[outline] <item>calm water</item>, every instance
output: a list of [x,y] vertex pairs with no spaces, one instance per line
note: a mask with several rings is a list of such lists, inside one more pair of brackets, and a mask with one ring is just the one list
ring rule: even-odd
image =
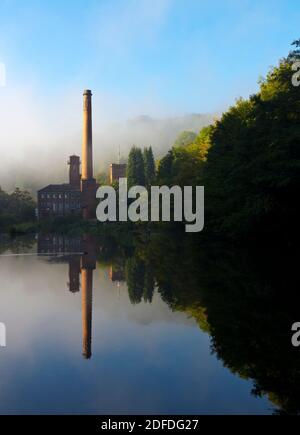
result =
[[37,240],[3,241],[1,246],[0,269],[0,321],[5,323],[7,332],[7,348],[0,348],[0,413],[212,413],[272,413],[279,409],[297,411],[299,403],[299,353],[290,347],[290,324],[297,320],[293,315],[293,304],[288,308],[279,293],[281,284],[288,291],[287,278],[269,280],[266,274],[241,254],[197,248],[189,242],[157,237],[150,241],[138,240],[134,246],[119,246],[114,240],[94,240],[88,237],[71,239],[49,236],[39,236]]

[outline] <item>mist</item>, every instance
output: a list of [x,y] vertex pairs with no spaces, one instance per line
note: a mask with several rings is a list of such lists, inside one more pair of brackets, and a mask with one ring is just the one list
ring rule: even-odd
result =
[[[68,182],[68,157],[72,154],[81,155],[82,99],[82,90],[67,90],[64,94],[60,93],[50,96],[45,96],[30,87],[14,88],[1,88],[0,111],[0,149],[1,153],[0,166],[0,185],[4,190],[11,191],[16,187],[25,188],[35,194],[37,190],[51,183]],[[96,92],[93,98],[93,133],[94,167],[95,177],[100,172],[108,172],[109,163],[118,162],[120,150],[121,161],[126,162],[131,145],[152,146],[156,158],[162,157],[172,146],[178,134],[185,129],[197,132],[204,126],[209,125],[215,118],[215,114],[194,114],[167,116],[165,109],[151,104],[131,105],[123,101],[118,102],[111,97]],[[152,115],[142,114],[148,112]]]

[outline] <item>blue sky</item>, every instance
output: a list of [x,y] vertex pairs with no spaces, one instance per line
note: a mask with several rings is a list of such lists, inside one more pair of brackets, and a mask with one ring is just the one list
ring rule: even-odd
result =
[[117,158],[119,146],[124,157],[133,143],[143,146],[152,145],[154,150],[159,150],[163,143],[165,149],[171,147],[173,138],[166,140],[160,129],[139,127],[134,129],[126,120],[142,115],[164,118],[194,113],[221,113],[239,97],[246,97],[257,90],[259,77],[266,74],[270,66],[288,53],[292,41],[300,36],[300,11],[299,0],[0,0],[0,61],[6,65],[6,87],[0,86],[0,185],[8,189],[34,178],[37,186],[45,184],[47,180],[64,180],[66,176],[66,162],[69,155],[81,153],[81,130],[82,90],[89,87],[93,92],[93,123],[95,158],[96,167],[107,168],[107,163]]
[[155,106],[149,100],[154,100],[162,113],[177,113],[217,111],[232,103],[236,97],[245,96],[256,90],[258,77],[265,74],[270,66],[287,53],[291,41],[300,36],[300,6],[298,0],[83,0],[0,0],[0,60],[6,64],[8,86],[29,84],[46,97],[71,88],[80,90],[87,88],[128,105],[138,101],[137,109],[145,104],[144,110],[155,111]]

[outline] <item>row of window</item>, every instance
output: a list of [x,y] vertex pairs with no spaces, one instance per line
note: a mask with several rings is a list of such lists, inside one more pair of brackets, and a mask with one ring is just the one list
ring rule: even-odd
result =
[[56,210],[63,210],[63,208],[67,209],[71,208],[75,208],[80,209],[81,207],[81,203],[79,202],[73,202],[62,204],[64,203],[59,203],[41,202],[40,204],[42,208],[51,208],[55,211]]
[[51,193],[47,193],[49,194],[41,194],[41,199],[54,199],[71,198],[75,196],[72,194],[66,194],[68,193],[63,194],[61,193],[57,194]]

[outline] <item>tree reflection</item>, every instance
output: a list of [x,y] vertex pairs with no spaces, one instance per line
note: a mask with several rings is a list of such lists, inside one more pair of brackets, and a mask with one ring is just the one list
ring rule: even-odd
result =
[[291,345],[291,325],[299,319],[299,277],[293,253],[271,252],[259,252],[245,253],[235,248],[225,249],[221,246],[207,246],[187,236],[183,238],[158,235],[152,237],[147,243],[137,244],[135,256],[144,259],[143,263],[134,258],[127,261],[127,281],[130,300],[134,303],[141,302],[147,274],[151,277],[150,290],[154,285],[154,277],[161,297],[173,310],[182,311],[195,318],[200,328],[211,335],[211,349],[223,363],[227,367],[234,373],[253,382],[253,394],[259,396],[267,395],[275,406],[274,413],[300,413],[300,351]]
[[151,303],[153,298],[154,288],[155,284],[153,270],[151,265],[147,262],[141,259],[136,255],[126,261],[126,280],[128,288],[128,292],[131,303],[134,304],[140,303],[142,301]]
[[[211,336],[211,349],[227,368],[240,377],[251,380],[253,384],[253,394],[259,396],[267,396],[274,405],[274,413],[300,414],[300,350],[291,345],[291,327],[294,322],[299,321],[299,276],[294,253],[269,251],[244,252],[234,247],[224,246],[186,235],[180,238],[177,234],[151,234],[146,236],[133,238],[130,247],[126,241],[126,250],[119,240],[104,239],[92,244],[90,239],[85,240],[87,246],[83,249],[84,254],[81,259],[80,269],[92,275],[96,263],[109,266],[109,279],[119,282],[126,279],[129,298],[132,304],[138,304],[142,302],[152,302],[155,289],[173,311],[181,311],[194,318],[201,329]],[[92,299],[90,290],[90,297],[83,298],[83,323],[85,356],[90,357],[91,327],[91,304]],[[78,267],[70,263],[70,281],[73,290],[79,288],[72,275],[73,268],[78,275]],[[92,282],[87,275],[86,288],[92,288]]]

